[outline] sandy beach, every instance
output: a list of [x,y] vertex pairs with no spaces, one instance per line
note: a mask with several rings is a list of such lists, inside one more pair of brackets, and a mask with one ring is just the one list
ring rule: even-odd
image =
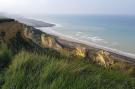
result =
[[52,29],[54,27],[37,27],[37,29],[41,30],[41,31],[54,36],[58,37],[60,39],[65,40],[70,42],[74,42],[78,44],[81,44],[87,46],[88,50],[90,48],[102,50],[106,51],[118,57],[120,57],[120,60],[127,62],[129,62],[135,64],[135,55],[130,53],[125,52],[115,49],[110,48],[103,46],[90,42],[84,41],[71,37],[67,35],[65,35],[61,33],[59,33],[55,31]]

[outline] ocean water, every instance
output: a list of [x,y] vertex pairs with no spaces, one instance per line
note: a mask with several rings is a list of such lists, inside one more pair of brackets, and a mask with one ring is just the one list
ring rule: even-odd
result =
[[36,19],[39,19],[43,21],[53,23],[57,25],[50,30],[52,30],[77,39],[89,42],[95,43],[99,45],[111,48],[120,50],[126,52],[130,53],[135,54],[135,16],[103,16],[81,15],[48,15],[44,16],[37,16]]

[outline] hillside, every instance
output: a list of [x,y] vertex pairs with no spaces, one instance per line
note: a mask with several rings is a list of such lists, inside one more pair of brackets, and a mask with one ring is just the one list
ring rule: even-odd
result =
[[[77,44],[73,42],[68,42],[68,44],[65,43],[68,41],[58,39],[57,37],[47,34],[33,28],[33,27],[22,24],[16,21],[7,21],[3,22],[3,20],[0,24],[0,88],[3,89],[135,89],[134,66],[131,62],[131,64],[127,62],[121,61],[123,62],[116,60],[114,64],[110,66],[101,64],[103,62],[92,61],[93,59],[89,60],[87,59],[89,58],[84,56],[86,55],[84,51],[79,45],[77,49],[73,48]],[[101,49],[99,53],[96,48],[96,52],[98,52],[97,56],[99,56],[102,58],[106,59],[106,55],[105,54],[101,55],[98,54],[102,54]],[[90,49],[94,51],[90,52],[94,55],[95,49]],[[117,55],[116,58],[117,60]]]

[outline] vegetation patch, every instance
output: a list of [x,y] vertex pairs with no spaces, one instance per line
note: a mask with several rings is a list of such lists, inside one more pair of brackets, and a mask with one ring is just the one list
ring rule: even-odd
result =
[[[85,61],[73,59],[59,55],[55,56],[56,52],[52,55],[51,56],[52,51],[48,50],[46,54],[41,54],[28,52],[24,50],[11,57],[7,57],[12,59],[13,60],[10,59],[10,65],[7,61],[8,66],[4,71],[0,73],[1,85],[1,89],[134,89],[135,87],[135,78],[132,77],[109,69],[106,69],[100,66],[96,66]],[[2,55],[11,55],[9,51],[5,52],[5,47],[2,51],[1,49],[0,52],[4,52],[7,53]],[[2,64],[3,62],[0,61]]]

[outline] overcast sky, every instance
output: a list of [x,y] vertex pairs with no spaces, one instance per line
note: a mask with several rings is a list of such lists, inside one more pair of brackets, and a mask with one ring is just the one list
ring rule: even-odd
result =
[[135,0],[0,0],[0,12],[6,12],[14,14],[101,14],[124,15],[135,15]]

